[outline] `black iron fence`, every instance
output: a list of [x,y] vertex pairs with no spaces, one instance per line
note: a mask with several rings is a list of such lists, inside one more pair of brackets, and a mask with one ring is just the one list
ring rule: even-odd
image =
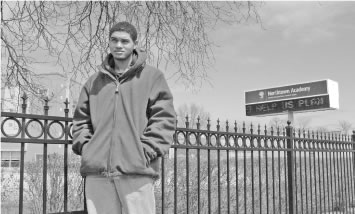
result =
[[[178,127],[175,133],[173,143],[168,156],[163,159],[161,177],[156,183],[157,213],[204,213],[332,213],[355,213],[355,132],[350,136],[335,134],[327,134],[293,129],[290,123],[283,128],[271,128],[235,123],[230,126],[228,122],[222,128],[217,120],[216,130],[211,130],[211,125],[209,120],[206,129],[201,129],[199,118],[195,127],[189,127],[189,118],[186,118],[185,127]],[[70,153],[72,119],[69,115],[68,102],[65,103],[65,117],[48,116],[48,100],[45,100],[44,115],[26,114],[26,96],[23,96],[22,113],[2,112],[1,141],[20,145],[20,160],[16,189],[16,213],[71,213],[75,210],[83,210],[83,195],[78,172],[79,158]],[[34,162],[25,162],[26,145],[38,144],[43,147],[43,158]],[[63,145],[62,155],[48,154],[48,145]],[[11,121],[18,128],[9,134],[6,128]],[[7,190],[6,179],[2,172],[2,193]],[[37,126],[36,135],[30,131],[33,125]],[[7,203],[2,196],[2,206]]]

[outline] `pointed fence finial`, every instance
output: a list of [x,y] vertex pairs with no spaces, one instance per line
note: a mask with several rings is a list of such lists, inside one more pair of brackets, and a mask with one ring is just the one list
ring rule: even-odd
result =
[[48,104],[49,100],[49,98],[47,94],[43,99],[45,103],[44,108],[44,114],[47,115],[48,115],[49,108]]
[[259,122],[258,125],[258,129],[257,130],[259,136],[261,131],[260,129],[261,127]]
[[230,131],[229,130],[229,123],[227,119],[226,121],[226,132]]
[[236,119],[234,123],[234,129],[236,133],[237,131],[237,124]]
[[210,118],[208,118],[207,121],[207,130],[210,130],[210,125],[211,127],[210,122]]
[[198,116],[197,119],[197,129],[200,129],[200,116]]
[[23,103],[26,102],[27,98],[28,100],[28,96],[26,92],[23,92],[23,94],[21,98],[22,98],[23,102]]
[[218,117],[217,121],[217,125],[216,128],[217,126],[217,131],[221,130],[220,129],[220,121]]
[[313,129],[312,131],[312,138],[313,140],[315,135]]
[[267,135],[267,125],[265,123],[264,130],[264,134]]
[[65,105],[64,113],[65,111],[65,115],[67,118],[69,111],[69,105],[70,103],[68,98],[67,97],[64,103]]
[[66,98],[64,104],[65,104],[65,108],[68,109],[70,103],[68,99],[69,98]]
[[26,113],[27,105],[27,101],[28,97],[26,93],[24,92],[21,98],[22,98],[23,103],[22,104],[22,113]]
[[316,139],[319,139],[319,130],[317,130],[316,133]]
[[189,117],[190,116],[186,115],[185,120],[185,124],[186,128],[189,128]]

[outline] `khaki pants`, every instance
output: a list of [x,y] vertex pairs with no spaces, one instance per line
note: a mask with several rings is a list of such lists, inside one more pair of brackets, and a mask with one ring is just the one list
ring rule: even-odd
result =
[[153,179],[149,177],[137,176],[119,176],[111,178],[100,176],[88,176],[86,179],[85,192],[86,190],[86,198],[88,214],[155,214],[155,204]]

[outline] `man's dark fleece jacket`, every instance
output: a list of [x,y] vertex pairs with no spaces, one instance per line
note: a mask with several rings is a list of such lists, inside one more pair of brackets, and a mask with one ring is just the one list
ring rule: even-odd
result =
[[160,161],[161,157],[167,153],[173,140],[173,135],[175,130],[176,116],[173,105],[173,98],[162,72],[146,64],[146,53],[135,49],[131,66],[128,71],[117,77],[113,70],[114,62],[113,57],[110,53],[98,68],[100,70],[90,77],[83,87],[78,102],[73,119],[73,152],[82,156],[80,172],[82,176],[93,175],[102,175],[110,177],[120,175],[141,175],[155,178],[159,177]]

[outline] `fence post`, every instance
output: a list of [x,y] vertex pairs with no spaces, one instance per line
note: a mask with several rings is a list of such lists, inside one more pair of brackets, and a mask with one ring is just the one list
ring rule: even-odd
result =
[[[65,129],[63,130],[65,133],[65,140],[66,142],[64,146],[64,212],[67,212],[68,208],[68,168],[68,143],[70,128],[69,130],[69,125],[68,121],[65,121]],[[68,118],[69,112],[69,106],[70,102],[69,101],[67,97],[64,103],[65,105],[64,113],[65,111],[65,117]]]
[[289,198],[288,196],[289,204],[289,214],[293,214],[294,207],[293,202],[294,204],[294,198],[293,200],[294,192],[293,188],[294,186],[294,160],[293,153],[294,155],[293,146],[293,133],[292,129],[293,129],[291,125],[291,121],[287,121],[288,126],[286,127],[287,145],[287,149],[289,149],[287,152],[287,170],[288,188],[288,192]]
[[[25,147],[25,143],[22,142],[21,144],[20,165],[20,184],[19,203],[19,213],[22,214],[23,212],[23,200],[24,196],[23,192],[24,186],[24,165]],[[21,97],[23,102],[22,105],[22,113],[25,114],[26,114],[27,105],[27,101],[28,97],[26,93],[23,93],[23,96]],[[26,118],[22,118],[22,123],[21,138],[24,139],[25,137],[25,130]]]
[[[48,154],[48,145],[49,144],[45,143],[43,145],[43,188],[42,192],[43,191],[42,195],[43,201],[42,208],[43,206],[43,214],[46,214],[47,212],[47,168],[48,160],[47,162]],[[47,139],[47,136],[49,131],[48,126],[48,119],[45,119],[44,122],[44,126],[43,130],[44,136],[44,141],[48,140]],[[49,99],[47,95],[45,98],[44,96],[44,116],[48,116],[49,107],[48,105]]]

